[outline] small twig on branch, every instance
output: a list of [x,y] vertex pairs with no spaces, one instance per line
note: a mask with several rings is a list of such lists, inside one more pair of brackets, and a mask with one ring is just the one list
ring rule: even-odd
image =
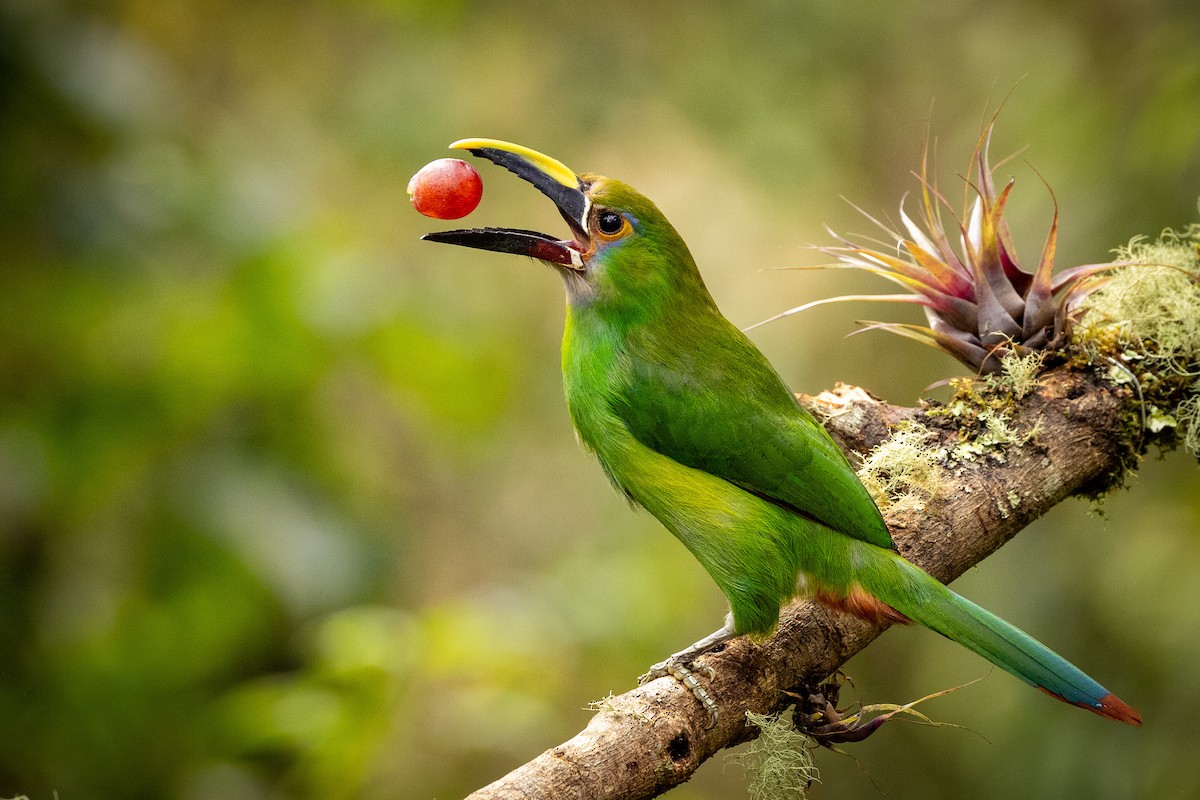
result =
[[[770,713],[784,705],[783,690],[818,684],[881,633],[886,625],[872,625],[809,601],[797,601],[784,609],[777,633],[760,645],[741,637],[699,661],[716,671],[709,690],[719,708],[719,724],[709,731],[706,712],[687,688],[671,678],[662,678],[607,701],[582,732],[470,796],[470,800],[553,798],[650,798],[688,779],[701,764],[718,751],[754,736],[745,723],[745,712]],[[1120,479],[1137,457],[1128,418],[1136,413],[1130,392],[1106,385],[1084,373],[1063,369],[1044,376],[1035,392],[1017,401],[1011,416],[1014,427],[1037,433],[1022,445],[1005,448],[1003,460],[984,456],[954,465],[919,512],[910,508],[885,515],[900,553],[945,583],[952,580],[990,554],[1063,499],[1079,493],[1098,493]],[[863,455],[886,439],[901,420],[921,420],[952,446],[957,434],[943,416],[930,415],[927,408],[902,408],[873,400],[860,390],[840,386],[833,392],[801,400],[826,418],[827,428],[848,451]]]

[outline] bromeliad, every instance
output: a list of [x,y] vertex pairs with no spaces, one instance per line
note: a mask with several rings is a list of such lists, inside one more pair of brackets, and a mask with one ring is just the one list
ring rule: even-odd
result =
[[1057,244],[1058,214],[1056,206],[1039,262],[1031,273],[1020,266],[1003,211],[1015,183],[1012,179],[998,193],[988,155],[992,126],[989,122],[981,134],[972,158],[973,181],[967,184],[976,197],[961,218],[956,218],[960,248],[956,251],[944,223],[943,211],[953,217],[952,209],[927,176],[928,151],[923,152],[920,171],[921,197],[917,222],[900,206],[903,234],[863,212],[891,240],[874,247],[838,237],[842,244],[818,248],[838,259],[835,265],[867,271],[893,281],[908,292],[890,295],[852,295],[816,300],[778,314],[746,330],[831,302],[871,300],[922,305],[928,326],[891,322],[866,323],[864,330],[885,329],[943,350],[979,374],[998,372],[1006,356],[1058,350],[1069,342],[1068,330],[1079,303],[1108,280],[1102,274],[1125,264],[1120,262],[1074,266],[1052,275]]
[[451,145],[498,164],[531,183],[555,203],[572,233],[567,240],[528,230],[483,228],[426,234],[427,240],[534,257],[553,266],[565,281],[568,307],[561,359],[567,404],[580,439],[598,458],[613,485],[631,501],[647,509],[693,553],[727,597],[732,612],[723,628],[651,669],[650,676],[672,674],[692,689],[715,721],[716,705],[688,666],[697,655],[737,635],[765,636],[775,628],[782,603],[805,591],[832,606],[869,620],[915,621],[963,645],[1030,684],[1059,699],[1121,722],[1141,724],[1138,713],[1070,663],[1016,628],[954,592],[896,553],[884,520],[848,462],[819,422],[801,405],[752,342],[720,314],[682,238],[651,201],[622,182],[591,174],[578,175],[561,163],[527,148],[497,140],[471,139]]

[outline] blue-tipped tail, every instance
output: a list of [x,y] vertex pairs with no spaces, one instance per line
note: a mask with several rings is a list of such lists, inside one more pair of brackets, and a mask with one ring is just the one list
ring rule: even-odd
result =
[[877,585],[863,587],[908,618],[974,651],[989,661],[1057,699],[1124,723],[1140,726],[1142,721],[1139,713],[1069,662],[1030,636],[969,600],[955,593],[932,577],[898,556],[892,557],[901,566],[900,575],[893,575],[891,580],[871,581]]

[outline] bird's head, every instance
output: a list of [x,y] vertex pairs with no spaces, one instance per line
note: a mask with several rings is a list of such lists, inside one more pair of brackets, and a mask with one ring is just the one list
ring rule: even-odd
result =
[[557,160],[520,145],[489,139],[466,139],[450,145],[496,163],[530,183],[553,201],[570,229],[571,238],[562,239],[540,232],[510,228],[480,228],[429,233],[422,239],[532,257],[552,265],[563,277],[573,305],[603,304],[609,307],[698,291],[708,297],[693,260],[679,234],[650,200],[621,181],[590,174],[578,175]]

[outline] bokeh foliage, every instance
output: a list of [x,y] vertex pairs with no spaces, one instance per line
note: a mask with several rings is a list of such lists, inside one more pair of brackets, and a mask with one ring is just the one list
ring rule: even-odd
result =
[[[464,794],[576,731],[588,701],[627,688],[646,665],[714,628],[723,612],[714,587],[649,517],[630,514],[575,445],[558,390],[556,354],[562,292],[551,274],[527,263],[416,242],[428,225],[407,207],[406,178],[460,136],[496,136],[536,146],[575,167],[624,177],[655,198],[687,237],[727,315],[745,325],[807,299],[862,287],[843,275],[759,271],[821,260],[800,247],[861,224],[839,194],[882,214],[909,188],[930,101],[944,186],[966,165],[984,108],[1017,87],[1000,120],[994,154],[1020,149],[1054,187],[1063,214],[1059,263],[1095,262],[1131,236],[1193,221],[1200,182],[1200,9],[1194,2],[940,2],[578,3],[446,0],[248,2],[0,0],[0,795],[42,798],[444,798]],[[889,797],[1176,796],[1200,792],[1194,666],[1200,655],[1200,510],[1194,466],[1177,455],[1106,504],[1107,520],[1069,503],[962,582],[964,592],[1051,643],[1143,710],[1148,727],[1132,733],[1051,703],[998,675],[925,711],[973,727],[991,742],[947,730],[886,731],[855,752]],[[791,384],[810,392],[845,379],[901,403],[957,367],[908,343],[856,337],[846,308],[823,310],[754,332]],[[905,701],[979,675],[982,663],[931,636],[910,631],[889,634],[849,667],[871,701]],[[480,222],[560,229],[550,204],[507,175],[486,169]],[[1013,162],[1021,182],[1010,206],[1019,248],[1035,254],[1048,223],[1049,200],[1028,168]],[[675,797],[726,797],[742,790],[741,770],[710,764]],[[874,792],[851,762],[822,755],[824,798]]]

